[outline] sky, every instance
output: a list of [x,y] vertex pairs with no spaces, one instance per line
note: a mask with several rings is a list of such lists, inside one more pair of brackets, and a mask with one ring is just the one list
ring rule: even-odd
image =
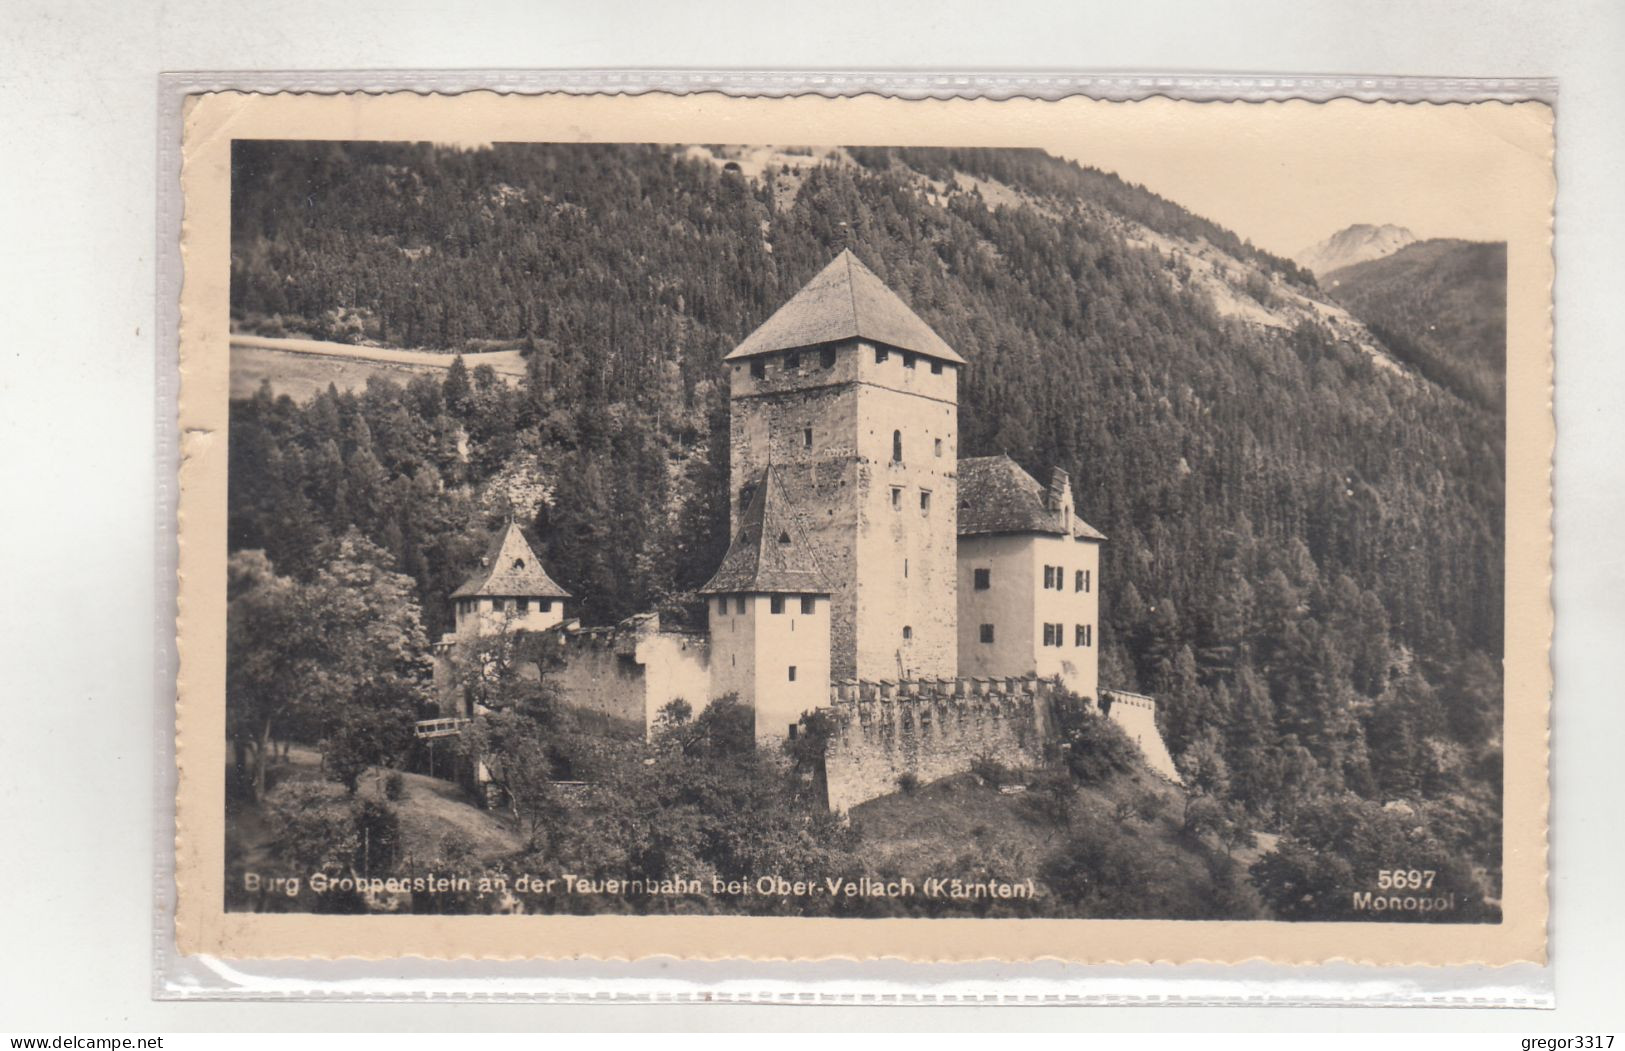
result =
[[1277,254],[1293,255],[1355,222],[1406,226],[1419,238],[1450,237],[1474,240],[1507,240],[1509,207],[1516,196],[1514,184],[1549,147],[1537,112],[1509,121],[1509,107],[1499,104],[1439,107],[1348,102],[1325,104],[1204,103],[1201,120],[1189,120],[1189,110],[1160,106],[1120,106],[1095,112],[1054,138],[1050,151],[1141,184]]

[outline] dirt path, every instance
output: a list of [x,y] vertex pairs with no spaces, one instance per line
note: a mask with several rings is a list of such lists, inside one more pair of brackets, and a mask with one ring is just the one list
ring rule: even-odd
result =
[[[230,335],[230,344],[233,349],[241,347],[364,361],[445,369],[450,367],[455,355],[438,353],[356,345],[309,339],[275,338],[235,334]],[[525,372],[524,360],[518,350],[463,354],[463,361],[470,371],[481,365],[488,365],[500,375],[523,376]]]

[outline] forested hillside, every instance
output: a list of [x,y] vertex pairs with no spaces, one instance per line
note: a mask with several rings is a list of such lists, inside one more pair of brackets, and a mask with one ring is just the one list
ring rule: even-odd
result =
[[1437,382],[1498,412],[1504,406],[1506,336],[1505,295],[1507,264],[1505,244],[1438,239],[1411,244],[1389,256],[1338,269],[1326,277],[1326,288],[1379,335],[1395,355]]
[[[519,345],[530,367],[519,387],[463,370],[293,403],[272,389],[232,407],[231,547],[265,549],[279,573],[309,577],[347,527],[355,525],[415,580],[430,638],[448,627],[447,596],[475,561],[487,531],[515,506],[545,545],[549,570],[600,623],[653,607],[680,614],[725,547],[727,442],[722,356],[847,244],[969,361],[961,386],[961,455],[1009,454],[1040,476],[1053,463],[1072,472],[1082,515],[1110,538],[1103,561],[1103,683],[1155,693],[1174,754],[1207,747],[1229,765],[1228,797],[1280,829],[1312,800],[1347,790],[1374,802],[1402,800],[1494,878],[1498,868],[1503,432],[1499,415],[1411,353],[1403,369],[1314,317],[1332,316],[1307,272],[1136,186],[1032,151],[794,151],[756,177],[690,151],[649,146],[505,146],[467,151],[423,145],[237,143],[234,157],[232,310],[243,330],[457,351]],[[1414,338],[1415,313],[1395,313],[1386,339]],[[1221,297],[1231,292],[1263,321],[1251,321]]]

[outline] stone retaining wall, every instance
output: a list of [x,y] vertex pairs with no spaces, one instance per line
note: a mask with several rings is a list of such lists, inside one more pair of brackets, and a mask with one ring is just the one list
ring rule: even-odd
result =
[[1007,679],[933,679],[892,682],[845,681],[832,686],[832,711],[838,725],[826,748],[824,773],[829,807],[836,812],[898,790],[900,778],[909,773],[924,783],[970,770],[977,759],[984,756],[1009,767],[1030,767],[1042,763],[1044,744],[1053,730],[1049,709],[1054,683],[1028,677]]

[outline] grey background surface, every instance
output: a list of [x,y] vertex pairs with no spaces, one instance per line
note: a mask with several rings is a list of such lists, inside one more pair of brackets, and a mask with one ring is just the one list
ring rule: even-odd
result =
[[[279,0],[65,5],[13,0],[0,27],[0,95],[8,163],[0,167],[0,266],[7,324],[0,345],[0,578],[13,594],[0,607],[6,709],[0,799],[6,818],[0,877],[9,904],[0,920],[0,1029],[15,1031],[514,1028],[1161,1028],[1606,1030],[1616,1026],[1622,937],[1616,752],[1625,732],[1619,695],[1625,566],[1614,534],[1624,517],[1620,292],[1625,231],[1625,10],[1611,3],[1455,2],[1052,3],[874,2],[672,4],[512,2],[404,5],[395,0]],[[254,69],[637,67],[671,68],[1136,70],[1249,73],[1344,73],[1559,77],[1557,601],[1553,929],[1559,1009],[1545,1013],[1248,1010],[859,1008],[270,1005],[155,1003],[149,999],[152,750],[154,185],[159,71]]]

